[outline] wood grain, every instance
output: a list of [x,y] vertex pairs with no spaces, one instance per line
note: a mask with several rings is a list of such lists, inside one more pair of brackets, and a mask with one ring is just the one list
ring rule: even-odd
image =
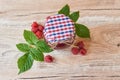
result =
[[36,0],[22,0],[18,1],[14,0],[8,1],[10,0],[0,0],[0,6],[1,4],[0,10],[3,11],[14,11],[19,10],[23,11],[21,10],[25,10],[36,11],[34,10],[38,11],[42,11],[46,12],[46,11],[48,12],[55,11],[61,8],[61,6],[65,6],[63,5],[68,4],[72,7],[72,10],[77,10],[84,9],[82,10],[86,9],[84,10],[99,9],[118,9],[119,11],[120,7],[119,3],[120,1],[118,0],[90,0],[92,1],[86,0],[74,0],[76,1],[70,0],[59,0],[61,1],[53,0],[46,0],[42,1]]
[[[20,0],[18,1],[14,0],[8,1],[10,0],[0,0],[0,80],[119,80],[120,78],[120,0],[74,0],[76,1],[70,0],[59,0],[61,1],[55,0],[33,0]],[[37,21],[40,23],[44,24],[45,19],[48,15],[52,15],[56,14],[58,9],[62,6],[66,4],[66,3],[71,5],[72,10],[70,11],[80,10],[81,14],[81,17],[78,22],[87,25],[90,30],[91,34],[91,40],[84,39],[80,38],[76,38],[76,41],[83,40],[85,43],[88,54],[85,56],[80,56],[82,55],[75,56],[71,54],[70,49],[70,48],[62,50],[51,52],[53,53],[49,53],[54,56],[56,60],[55,61],[55,62],[50,64],[46,63],[35,62],[31,70],[27,72],[20,75],[17,75],[18,71],[16,62],[18,58],[23,54],[17,50],[15,45],[20,42],[25,42],[25,41],[22,36],[23,30],[26,29],[30,29],[30,25],[33,21]]]

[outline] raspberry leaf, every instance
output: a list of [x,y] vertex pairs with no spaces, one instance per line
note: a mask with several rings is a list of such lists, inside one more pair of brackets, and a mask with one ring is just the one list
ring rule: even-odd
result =
[[33,32],[26,30],[24,30],[24,34],[23,34],[26,41],[30,44],[35,44],[39,41]]
[[34,59],[34,60],[39,61],[44,61],[44,56],[42,52],[34,48],[31,48],[30,53]]
[[25,54],[18,59],[17,64],[18,62],[19,73],[17,74],[20,74],[28,70],[32,67],[33,63],[34,60],[33,60],[32,56],[28,53]]
[[79,11],[75,11],[77,12],[73,12],[73,13],[68,16],[75,22],[79,19]]
[[16,46],[20,51],[24,52],[28,52],[30,48],[28,44],[24,43],[18,43],[20,44],[16,44]]
[[58,10],[58,14],[63,14],[67,16],[69,15],[70,11],[69,5],[68,4],[66,5],[59,11]]
[[84,38],[90,38],[90,32],[88,28],[84,25],[82,24],[77,24],[76,22],[75,26],[75,30],[77,31],[75,31],[77,35],[78,36]]
[[53,51],[50,47],[44,40],[41,40],[37,42],[36,46],[43,52],[48,53]]

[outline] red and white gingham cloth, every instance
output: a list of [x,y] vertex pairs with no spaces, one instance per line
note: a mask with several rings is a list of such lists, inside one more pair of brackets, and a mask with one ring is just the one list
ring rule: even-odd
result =
[[75,33],[74,26],[74,22],[68,17],[62,14],[56,14],[58,15],[50,16],[48,17],[46,22],[45,25],[44,32],[44,36],[46,41],[52,44],[55,43],[61,43],[65,41],[73,39],[75,35],[73,34]]

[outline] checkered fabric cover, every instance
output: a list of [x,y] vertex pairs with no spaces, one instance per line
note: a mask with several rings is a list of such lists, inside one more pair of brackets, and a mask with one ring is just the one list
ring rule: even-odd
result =
[[74,37],[75,30],[74,29],[74,22],[68,17],[62,14],[56,14],[58,15],[50,16],[48,17],[46,22],[45,25],[44,32],[44,36],[47,42],[52,43],[50,44],[57,43],[61,43],[67,40],[73,39]]

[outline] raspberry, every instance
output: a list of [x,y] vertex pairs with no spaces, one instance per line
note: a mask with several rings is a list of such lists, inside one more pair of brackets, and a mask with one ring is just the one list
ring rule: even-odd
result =
[[35,33],[39,30],[38,29],[37,27],[32,27],[31,31]]
[[33,22],[31,26],[32,27],[38,27],[39,26],[37,22]]
[[41,25],[39,25],[38,28],[40,31],[43,31],[44,27]]
[[48,55],[44,57],[44,61],[48,63],[49,63],[53,62],[54,58],[50,55]]
[[40,31],[38,31],[35,33],[39,40],[40,39],[43,37],[43,33]]
[[87,50],[83,48],[81,49],[80,50],[80,54],[82,55],[86,55],[87,51]]
[[80,49],[84,47],[84,45],[83,41],[81,41],[77,43],[77,45]]
[[79,48],[75,47],[74,46],[71,50],[71,52],[75,55],[77,55],[79,52]]

